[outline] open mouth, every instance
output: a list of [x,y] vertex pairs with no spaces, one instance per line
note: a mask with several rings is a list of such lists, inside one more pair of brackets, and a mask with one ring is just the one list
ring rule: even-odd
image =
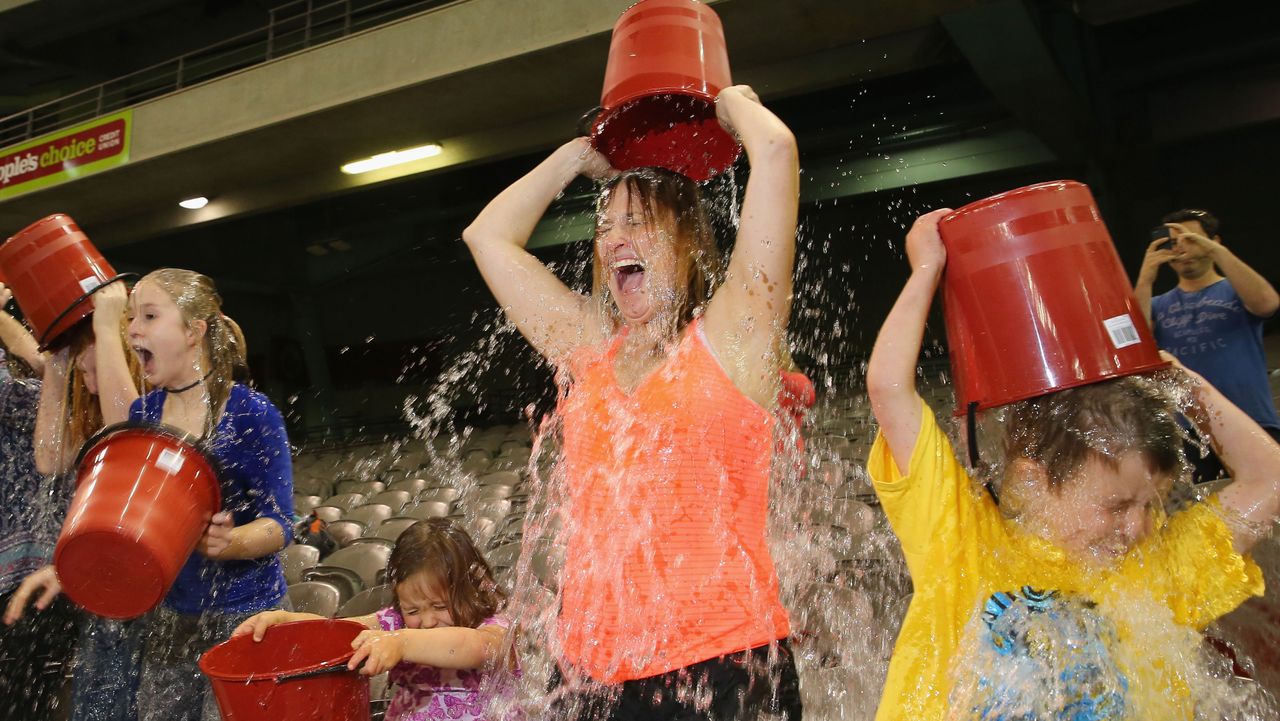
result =
[[153,353],[144,347],[134,345],[132,349],[136,354],[143,368],[144,372],[151,372],[154,357]]
[[645,275],[645,267],[643,263],[635,259],[617,260],[613,265],[613,271],[615,275],[615,283],[620,294],[629,294],[637,292],[643,287]]

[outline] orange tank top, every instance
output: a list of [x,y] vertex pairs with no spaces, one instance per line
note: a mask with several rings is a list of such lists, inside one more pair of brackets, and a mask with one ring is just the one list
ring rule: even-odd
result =
[[613,683],[656,675],[712,658],[766,644],[789,635],[789,620],[779,598],[779,583],[767,542],[768,485],[774,440],[772,415],[737,390],[714,356],[697,320],[688,325],[675,351],[628,395],[617,383],[613,365],[621,335],[604,349],[582,352],[570,362],[571,385],[562,402],[564,486],[567,490],[566,561],[562,574],[559,638],[563,660],[600,682]]

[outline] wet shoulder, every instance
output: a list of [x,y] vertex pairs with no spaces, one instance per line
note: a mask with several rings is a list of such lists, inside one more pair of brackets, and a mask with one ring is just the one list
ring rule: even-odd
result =
[[265,394],[241,384],[232,385],[225,408],[225,422],[229,423],[237,435],[256,431],[265,432],[275,430],[283,430],[284,426],[283,418],[279,411]]

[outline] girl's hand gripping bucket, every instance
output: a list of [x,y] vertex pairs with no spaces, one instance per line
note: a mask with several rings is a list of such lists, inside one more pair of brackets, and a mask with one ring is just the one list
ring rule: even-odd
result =
[[662,167],[701,182],[729,168],[741,152],[738,143],[722,128],[716,118],[715,99],[722,89],[732,84],[723,29],[714,11],[696,0],[641,0],[622,14],[613,31],[599,114],[591,126],[592,143],[619,171],[640,167]]
[[948,255],[942,284],[945,320],[959,414],[995,407],[1077,386],[1165,367],[1089,188],[1076,181],[1054,181],[1013,190],[962,207],[939,222],[939,230]]
[[106,428],[86,443],[77,464],[77,487],[55,551],[55,567],[64,592],[75,603],[96,614],[110,618],[134,618],[159,605],[202,536],[212,515],[221,509],[221,493],[215,466],[188,436],[172,428],[124,423]]
[[0,276],[10,288],[23,314],[31,325],[42,350],[58,347],[69,331],[93,312],[91,294],[101,286],[129,276],[117,274],[69,216],[57,214],[48,216],[20,231],[0,245]]
[[[350,643],[365,629],[360,623],[340,620],[310,620],[282,624],[269,628],[260,642],[254,642],[251,633],[237,636],[212,648],[201,657],[199,664],[202,672],[208,677],[225,721],[313,721],[319,719],[339,721],[367,721],[370,717],[370,694],[368,680],[354,671],[346,671],[345,666],[354,654]],[[328,674],[323,671],[339,666],[345,669]]]

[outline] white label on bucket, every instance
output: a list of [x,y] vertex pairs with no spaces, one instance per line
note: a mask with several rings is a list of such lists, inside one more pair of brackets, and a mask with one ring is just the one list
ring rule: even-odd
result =
[[1105,319],[1103,323],[1114,346],[1118,349],[1141,343],[1136,327],[1128,314]]
[[99,278],[95,276],[91,276],[78,281],[83,293],[89,293],[97,289],[102,284]]
[[184,459],[182,455],[175,451],[166,449],[161,452],[156,462],[156,466],[170,473],[177,474],[184,464]]

